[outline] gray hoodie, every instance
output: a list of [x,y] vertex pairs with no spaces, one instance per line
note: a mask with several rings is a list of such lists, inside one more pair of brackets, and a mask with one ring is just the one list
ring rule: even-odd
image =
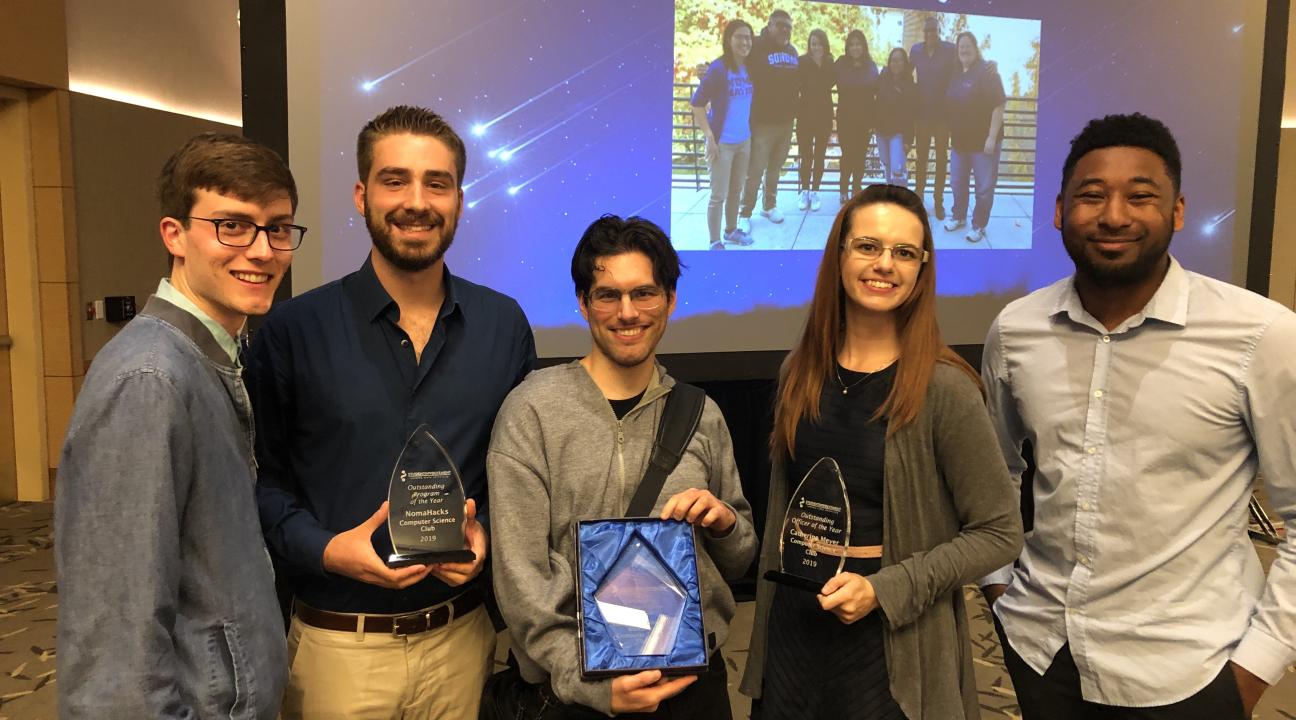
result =
[[[533,372],[509,395],[497,416],[487,461],[492,527],[494,585],[523,678],[532,683],[550,681],[557,698],[611,714],[611,680],[582,681],[577,640],[572,522],[622,516],[646,468],[666,397],[675,383],[659,365],[639,404],[620,420],[583,366],[576,362]],[[756,542],[750,507],[742,493],[727,427],[717,406],[708,398],[698,429],[676,469],[670,474],[653,510],[658,513],[671,496],[690,488],[706,488],[736,511],[737,524],[721,539],[700,528],[698,562],[706,631],[715,635],[714,651],[724,643],[735,605],[725,580],[741,576],[754,558]]]

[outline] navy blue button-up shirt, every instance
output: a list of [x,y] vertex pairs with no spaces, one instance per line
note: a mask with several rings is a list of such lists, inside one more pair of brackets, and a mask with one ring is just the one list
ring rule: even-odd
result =
[[[404,590],[389,590],[324,571],[323,548],[339,532],[349,530],[369,518],[387,497],[390,475],[405,442],[420,424],[426,423],[457,464],[468,497],[476,499],[479,520],[489,529],[485,458],[495,414],[507,394],[533,367],[536,347],[527,320],[515,300],[445,272],[445,298],[433,330],[419,360],[398,321],[401,312],[366,261],[359,271],[276,306],[252,341],[246,376],[256,415],[259,512],[268,547],[284,567],[297,598],[314,607],[338,612],[403,613],[433,605],[462,592],[433,577]],[[384,559],[393,550],[385,527],[372,536],[376,552]]]

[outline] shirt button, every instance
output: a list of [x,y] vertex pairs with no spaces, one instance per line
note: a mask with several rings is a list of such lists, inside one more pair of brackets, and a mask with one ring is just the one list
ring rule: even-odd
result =
[[1103,391],[1101,390],[1096,390],[1094,393],[1094,397],[1099,398],[1103,397]]
[[409,344],[409,340],[407,339],[402,339],[400,342],[401,346],[408,346]]
[[1091,446],[1086,449],[1086,452],[1091,455],[1096,453],[1097,452],[1097,448]]
[[1091,507],[1090,503],[1087,501],[1082,501],[1079,508],[1083,511],[1089,511]]
[[1109,335],[1104,335],[1101,340],[1105,343],[1110,343],[1111,339]]
[[1077,558],[1078,562],[1084,566],[1088,567],[1089,563],[1089,558],[1083,555],[1079,555]]

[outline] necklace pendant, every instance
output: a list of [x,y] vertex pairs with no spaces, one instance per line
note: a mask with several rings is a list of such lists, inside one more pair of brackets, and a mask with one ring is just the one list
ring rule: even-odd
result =
[[843,388],[842,393],[843,395],[847,395],[848,393],[848,388],[844,387]]

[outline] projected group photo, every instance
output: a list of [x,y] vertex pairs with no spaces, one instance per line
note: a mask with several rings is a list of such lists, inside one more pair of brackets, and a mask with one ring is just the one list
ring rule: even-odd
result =
[[1041,43],[1040,20],[808,1],[748,0],[679,0],[675,4],[670,215],[672,239],[678,250],[821,250],[838,210],[847,199],[869,184],[886,183],[910,188],[925,200],[937,249],[1030,249],[1032,237]]

